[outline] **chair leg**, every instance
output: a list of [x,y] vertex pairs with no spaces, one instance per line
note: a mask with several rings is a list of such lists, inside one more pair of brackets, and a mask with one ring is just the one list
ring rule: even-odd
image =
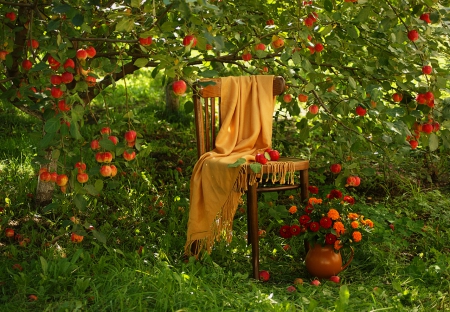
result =
[[307,168],[306,170],[301,170],[300,172],[300,176],[301,194],[301,199],[302,201],[306,201],[309,197],[309,189],[308,191],[309,183],[309,176]]
[[254,185],[248,186],[247,197],[247,205],[248,239],[248,243],[252,245],[252,257],[253,277],[259,280],[259,248],[258,225],[258,217],[257,194],[257,184],[255,183]]

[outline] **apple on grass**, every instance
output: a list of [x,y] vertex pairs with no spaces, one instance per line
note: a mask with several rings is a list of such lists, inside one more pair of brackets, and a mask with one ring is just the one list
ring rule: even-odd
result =
[[315,286],[319,286],[321,284],[319,280],[317,279],[315,279],[311,281],[311,285]]
[[346,181],[347,183],[347,185],[356,187],[360,185],[360,178],[357,176],[349,176]]
[[10,228],[6,228],[5,231],[5,233],[6,237],[11,238],[15,236],[15,234],[14,229]]
[[328,279],[331,281],[337,284],[340,282],[340,277],[338,276],[332,276]]
[[84,237],[75,233],[71,233],[71,241],[75,243],[79,243],[83,241]]
[[259,280],[265,282],[266,282],[270,279],[270,275],[269,272],[265,270],[261,270],[259,273]]

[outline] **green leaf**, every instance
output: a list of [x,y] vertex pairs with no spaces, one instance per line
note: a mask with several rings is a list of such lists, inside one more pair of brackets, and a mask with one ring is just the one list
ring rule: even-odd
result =
[[84,15],[80,14],[77,14],[72,18],[72,22],[74,26],[81,26],[83,24],[84,20]]
[[100,242],[104,244],[106,244],[106,236],[102,233],[96,230],[92,230],[93,236]]
[[46,213],[58,208],[59,206],[59,204],[55,203],[50,203],[50,204],[46,206],[43,210],[43,213]]
[[133,30],[134,26],[134,19],[124,17],[117,23],[116,27],[116,31],[121,32],[130,32]]
[[430,151],[434,151],[438,149],[439,145],[439,140],[438,136],[434,133],[431,133],[429,136],[429,145]]
[[76,122],[72,122],[70,126],[70,133],[73,138],[77,140],[82,140],[83,138],[80,133],[79,130],[78,124]]
[[324,3],[324,7],[326,11],[331,12],[332,12],[333,8],[333,4],[331,0],[325,0]]
[[134,63],[134,65],[140,68],[145,67],[148,63],[148,59],[146,58],[138,58]]
[[41,255],[40,257],[40,261],[42,270],[44,275],[47,275],[48,269],[48,263],[45,258],[44,259]]
[[350,86],[351,87],[354,89],[356,89],[356,82],[353,77],[349,76],[348,79]]
[[213,70],[204,70],[206,71],[199,72],[198,75],[202,77],[209,78],[219,77],[217,76],[219,75],[217,71]]
[[308,92],[314,90],[315,87],[313,83],[308,83],[305,87],[305,92]]
[[66,4],[62,4],[62,5],[55,6],[53,9],[53,12],[56,13],[60,14],[67,13],[72,7],[70,5]]
[[256,173],[260,173],[261,171],[262,165],[260,163],[254,162],[256,163],[250,163],[250,165],[249,166],[252,171]]
[[104,184],[103,180],[99,179],[96,180],[94,185],[96,190],[100,193],[102,190],[104,186]]
[[140,0],[131,0],[131,7],[138,8],[140,7]]
[[76,207],[81,211],[85,211],[87,206],[87,202],[83,195],[79,194],[78,194],[74,196],[74,202]]
[[372,168],[368,167],[363,169],[362,168],[361,172],[363,175],[368,176],[375,176],[376,174],[376,170]]
[[57,160],[58,160],[59,157],[61,152],[60,151],[59,149],[54,149],[51,154],[52,154],[52,159]]
[[56,117],[50,119],[45,123],[44,127],[44,131],[48,133],[55,133],[60,129],[61,125],[60,119]]
[[357,39],[359,37],[360,33],[357,27],[353,25],[350,25],[347,29],[347,31],[349,35],[352,39]]
[[194,105],[192,101],[188,101],[184,103],[184,110],[186,114],[188,114],[192,113],[194,109]]
[[103,139],[99,141],[100,146],[108,151],[113,151],[117,148],[116,147],[112,141],[108,139]]
[[91,195],[95,196],[99,195],[99,191],[92,185],[90,184],[88,184],[83,187],[85,191]]
[[231,164],[230,164],[227,166],[231,168],[238,167],[243,164],[247,162],[246,161],[244,158],[239,158],[235,163]]

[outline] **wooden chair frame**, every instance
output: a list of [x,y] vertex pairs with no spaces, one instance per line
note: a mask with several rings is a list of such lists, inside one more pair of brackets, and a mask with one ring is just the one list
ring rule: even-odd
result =
[[[194,94],[193,98],[196,130],[197,145],[198,157],[215,148],[215,139],[219,128],[220,130],[220,109],[221,81],[219,77],[218,79],[207,79],[199,81],[194,85]],[[247,215],[248,237],[248,244],[252,244],[252,255],[253,277],[259,280],[259,258],[258,213],[257,198],[259,192],[267,192],[282,191],[296,189],[301,189],[301,199],[305,200],[309,197],[308,190],[308,175],[309,161],[293,158],[281,157],[279,161],[294,161],[295,171],[300,173],[300,184],[288,185],[275,184],[270,186],[256,184],[248,185],[247,196]],[[285,83],[284,78],[279,76],[274,78],[273,85],[273,90],[274,96],[282,94],[285,88]],[[266,166],[262,172],[267,172],[271,168]]]

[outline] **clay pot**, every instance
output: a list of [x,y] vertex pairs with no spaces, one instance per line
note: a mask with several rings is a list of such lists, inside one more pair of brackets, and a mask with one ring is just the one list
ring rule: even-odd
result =
[[307,271],[313,276],[315,277],[328,279],[332,276],[336,275],[346,268],[347,268],[353,259],[354,253],[352,246],[351,248],[351,254],[349,259],[343,267],[342,263],[342,259],[341,255],[339,251],[335,251],[333,245],[327,245],[323,246],[320,244],[316,244],[311,248],[309,248],[308,252],[305,259],[305,263]]

